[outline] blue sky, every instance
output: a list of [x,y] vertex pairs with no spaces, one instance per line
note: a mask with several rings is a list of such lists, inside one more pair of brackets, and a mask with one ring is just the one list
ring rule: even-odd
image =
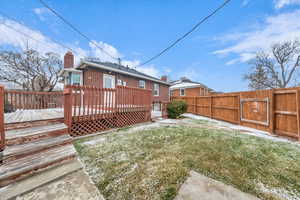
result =
[[[185,75],[193,80],[199,81],[218,91],[232,91],[247,90],[247,82],[242,79],[243,75],[249,71],[248,61],[253,57],[256,51],[266,50],[275,42],[292,39],[297,39],[300,35],[300,0],[233,0],[225,8],[176,46],[165,54],[144,67],[137,67],[138,70],[157,76],[166,74],[173,80]],[[146,60],[164,48],[188,30],[203,17],[221,4],[224,0],[211,0],[207,1],[191,0],[187,1],[181,0],[126,0],[109,0],[105,1],[93,0],[86,1],[72,0],[61,1],[57,0],[45,0],[48,4],[110,53],[117,57],[122,57],[123,63],[133,67]],[[56,44],[56,40],[74,49],[77,60],[86,56],[96,56],[104,60],[110,61],[110,59],[91,44],[72,30],[40,4],[38,0],[1,0],[0,10],[22,22],[18,24],[4,17],[0,17],[0,48],[24,48],[27,44],[43,52],[54,51],[62,55],[68,50]],[[25,37],[6,27],[2,23],[6,23],[44,42],[38,43]]]

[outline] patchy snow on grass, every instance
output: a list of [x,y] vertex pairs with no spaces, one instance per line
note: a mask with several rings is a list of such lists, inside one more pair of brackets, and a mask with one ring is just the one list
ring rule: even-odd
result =
[[104,137],[99,137],[99,138],[92,140],[87,141],[82,143],[84,145],[89,145],[87,146],[91,145],[95,145],[103,142],[107,139]]
[[259,190],[260,190],[265,193],[267,193],[277,197],[278,198],[288,200],[300,200],[300,196],[295,193],[297,192],[288,191],[284,189],[278,188],[269,188],[264,185],[265,184],[260,183],[258,184]]
[[235,125],[227,122],[221,121],[202,116],[200,116],[188,113],[186,113],[182,115],[182,116],[193,119],[199,120],[203,120],[211,122],[213,122],[217,127],[222,128],[227,128],[243,132],[244,133],[250,135],[267,139],[272,140],[278,142],[285,142],[295,144],[300,146],[300,144],[297,142],[290,140],[286,138],[283,138],[270,135],[268,132],[263,131],[251,128],[238,125]]
[[165,119],[158,121],[159,123],[168,124],[177,124],[178,122],[178,120],[174,119]]

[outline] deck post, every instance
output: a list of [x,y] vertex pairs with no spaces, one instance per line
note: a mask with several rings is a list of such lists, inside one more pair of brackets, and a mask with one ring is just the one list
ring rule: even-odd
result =
[[5,148],[6,144],[5,139],[4,120],[4,97],[5,99],[4,94],[5,96],[4,91],[4,86],[1,86],[0,84],[0,164],[4,163],[3,162],[3,152]]
[[70,86],[66,86],[64,89],[64,123],[67,125],[68,129],[68,133],[71,134],[72,118],[72,105],[73,107],[72,98],[72,88]]

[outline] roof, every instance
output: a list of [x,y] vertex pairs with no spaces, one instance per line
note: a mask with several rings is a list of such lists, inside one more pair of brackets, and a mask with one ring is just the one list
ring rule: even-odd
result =
[[170,88],[171,90],[183,88],[190,88],[203,87],[203,85],[196,83],[182,82],[183,83],[178,83],[174,85],[173,84]]
[[64,76],[65,74],[65,72],[69,72],[82,73],[82,71],[80,70],[78,70],[74,68],[64,68],[57,74],[60,76]]
[[206,88],[211,91],[215,91],[213,89],[209,88],[205,85],[201,83],[192,81],[191,80],[184,77],[182,78],[181,79],[181,80],[172,81],[171,84],[173,85],[169,88],[172,90],[183,88],[195,88],[199,87]]
[[163,81],[157,78],[138,71],[132,68],[126,67],[125,66],[114,63],[109,62],[105,62],[86,60],[82,60],[80,64],[76,67],[77,70],[81,69],[81,70],[89,66],[95,67],[97,68],[104,69],[120,73],[136,77],[144,79],[149,80],[167,85],[171,85],[170,83]]

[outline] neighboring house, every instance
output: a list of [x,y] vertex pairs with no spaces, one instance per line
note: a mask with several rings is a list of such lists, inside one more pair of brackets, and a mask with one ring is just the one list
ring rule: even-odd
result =
[[167,82],[167,78],[168,77],[164,76],[160,79],[156,78],[140,72],[134,69],[117,64],[108,62],[101,62],[95,59],[87,59],[83,60],[74,68],[74,57],[72,53],[68,51],[64,58],[64,68],[60,75],[64,77],[64,84],[77,85],[85,85],[94,86],[100,88],[114,88],[118,85],[138,88],[149,89],[153,91],[153,101],[169,101],[169,88],[171,84]]
[[171,82],[172,86],[170,88],[171,92],[171,96],[177,97],[184,96],[192,97],[203,96],[207,96],[213,93],[215,93],[214,91],[203,84],[198,82],[194,82],[189,79],[185,77],[182,77],[180,80],[174,81]]

